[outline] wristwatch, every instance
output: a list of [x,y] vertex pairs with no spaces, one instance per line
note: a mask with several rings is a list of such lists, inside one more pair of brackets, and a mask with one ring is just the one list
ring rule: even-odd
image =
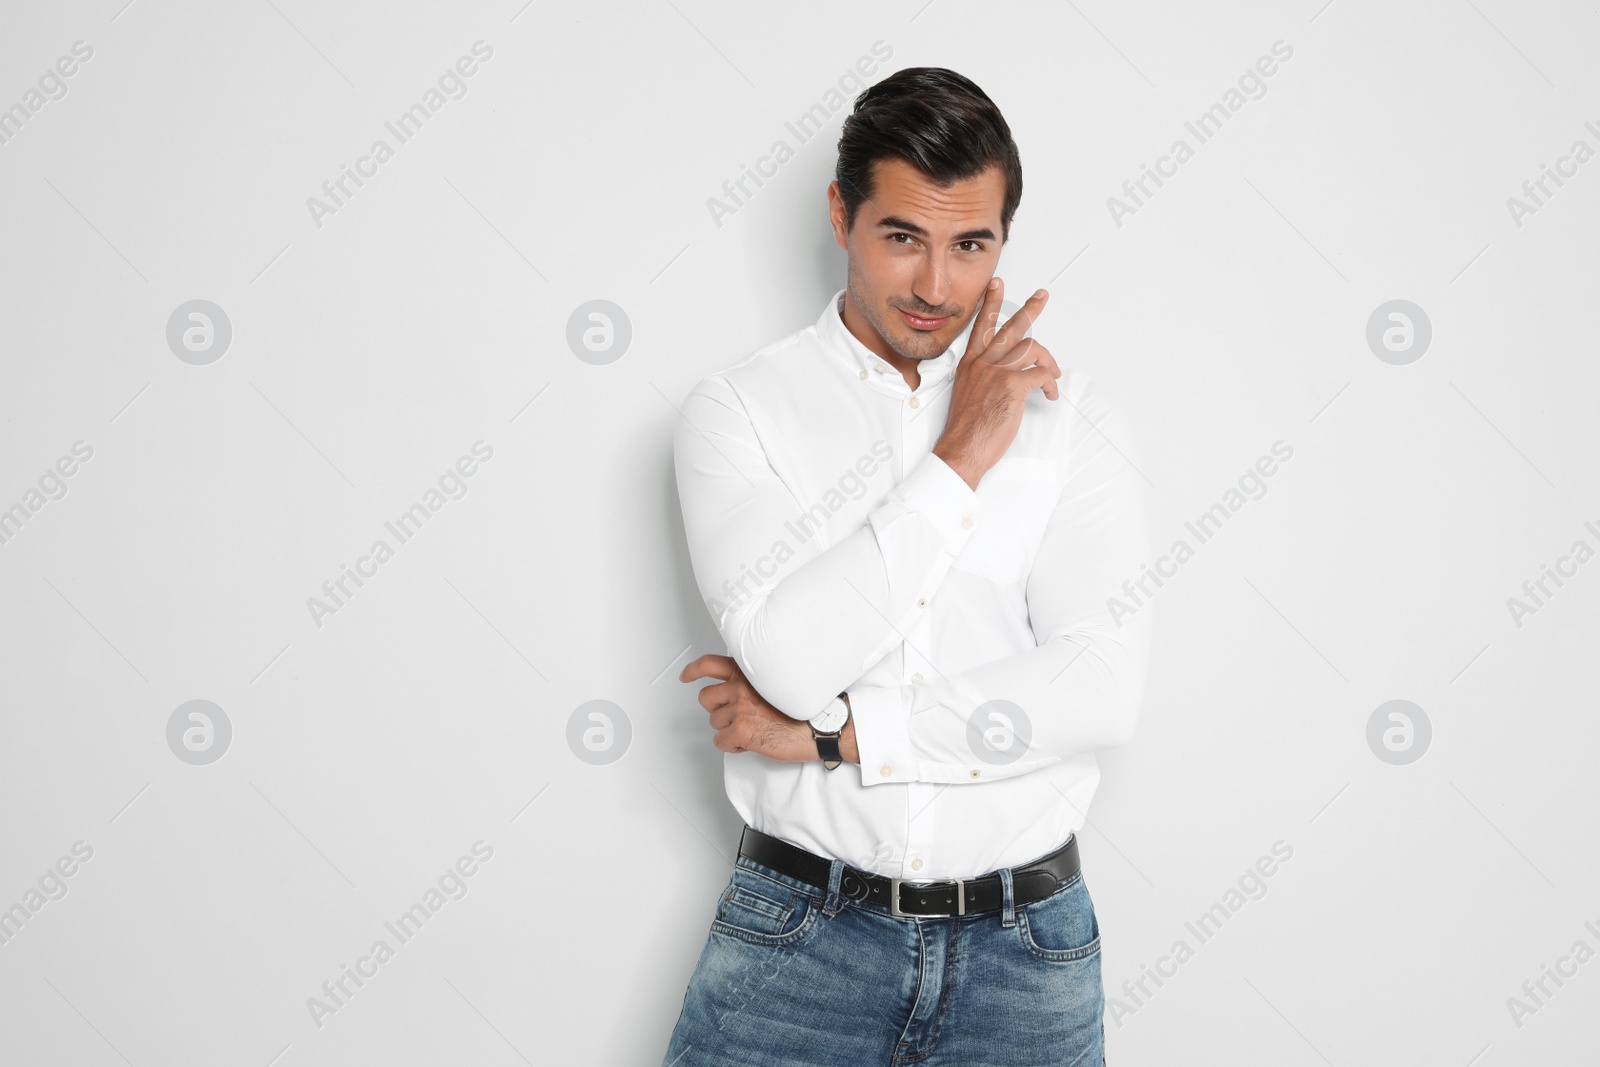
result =
[[843,728],[849,717],[850,710],[842,692],[831,701],[823,710],[809,720],[810,730],[820,756],[826,769],[831,771],[840,765],[843,761],[839,743]]

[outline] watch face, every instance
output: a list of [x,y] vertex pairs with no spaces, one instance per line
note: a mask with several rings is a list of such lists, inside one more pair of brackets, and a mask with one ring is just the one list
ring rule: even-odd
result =
[[842,700],[836,697],[823,711],[809,721],[811,728],[815,733],[824,734],[834,734],[840,731],[848,718],[848,709]]

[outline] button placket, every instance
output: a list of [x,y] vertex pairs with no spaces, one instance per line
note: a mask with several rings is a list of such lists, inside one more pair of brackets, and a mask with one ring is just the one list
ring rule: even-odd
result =
[[912,416],[916,413],[906,405],[901,405],[901,442],[905,457],[920,457],[924,450],[920,447],[922,437],[920,430]]
[[937,818],[933,807],[935,799],[946,786],[920,782],[907,783],[908,821],[907,845],[902,860],[902,877],[927,879],[926,870],[934,851],[937,828]]

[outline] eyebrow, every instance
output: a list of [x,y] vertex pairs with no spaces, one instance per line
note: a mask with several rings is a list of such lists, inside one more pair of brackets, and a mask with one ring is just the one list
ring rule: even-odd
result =
[[[925,238],[929,236],[928,231],[914,223],[896,216],[886,216],[877,223],[879,228],[904,231],[916,236]],[[954,240],[959,241],[985,239],[993,241],[996,235],[988,227],[969,230],[955,235]]]

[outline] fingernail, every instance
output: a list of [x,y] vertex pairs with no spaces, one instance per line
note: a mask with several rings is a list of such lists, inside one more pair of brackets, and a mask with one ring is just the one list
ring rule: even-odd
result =
[[991,278],[986,287],[990,290],[998,289],[1000,282],[998,278]]
[[1048,295],[1045,289],[1040,289],[1034,294],[1035,298],[1044,297]]

